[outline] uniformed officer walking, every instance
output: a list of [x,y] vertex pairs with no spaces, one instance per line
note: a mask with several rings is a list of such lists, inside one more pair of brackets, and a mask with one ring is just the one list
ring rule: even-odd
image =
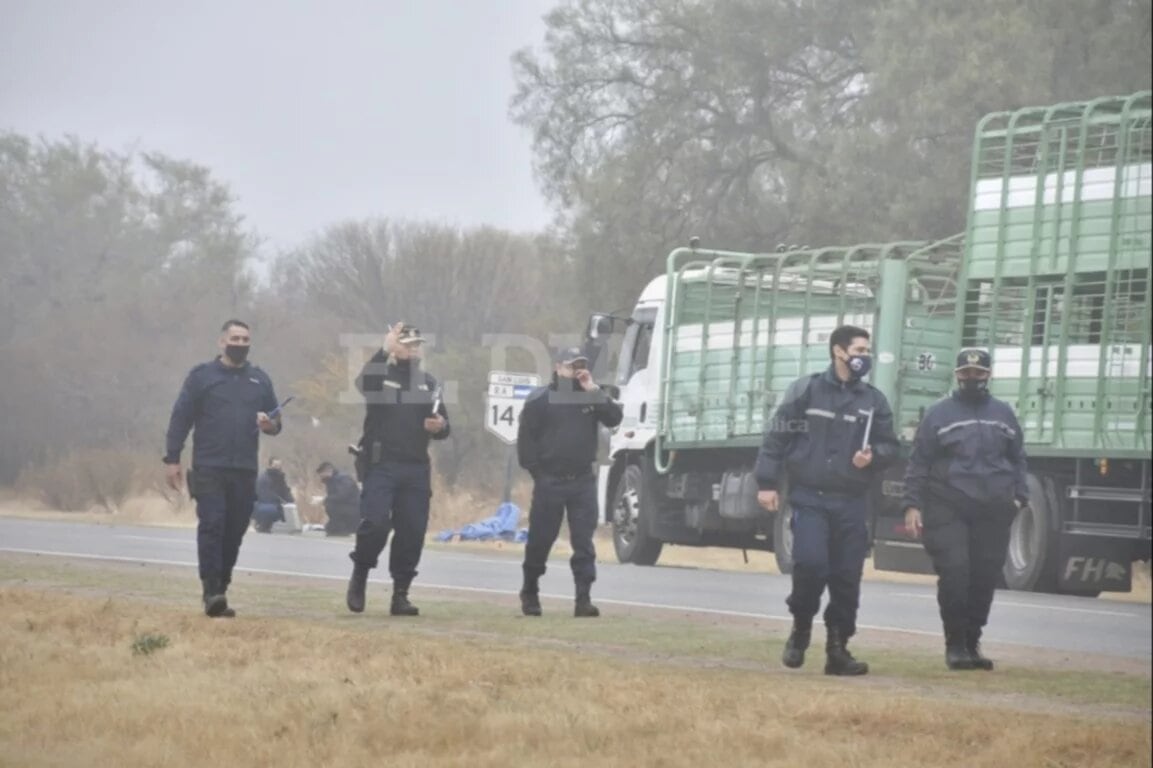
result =
[[167,485],[178,491],[182,483],[181,454],[190,430],[193,434],[192,466],[189,475],[189,492],[196,500],[198,523],[197,535],[199,568],[205,614],[215,617],[233,617],[236,612],[228,605],[226,594],[243,539],[253,512],[256,490],[259,432],[276,436],[282,429],[277,399],[269,375],[247,360],[251,343],[250,327],[237,319],[224,323],[218,342],[222,354],[210,362],[197,365],[188,373],[171,413],[164,459]]
[[520,418],[517,447],[519,464],[532,475],[534,483],[523,569],[523,585],[520,595],[523,614],[540,617],[539,579],[545,573],[549,552],[559,533],[566,511],[573,553],[570,560],[576,591],[574,615],[578,617],[597,617],[600,611],[591,601],[591,586],[596,578],[594,535],[598,520],[597,483],[592,467],[597,454],[599,425],[614,427],[622,421],[622,408],[597,385],[588,369],[588,360],[577,347],[559,351],[555,358],[555,371],[550,384],[535,390],[527,397]]
[[811,638],[812,621],[819,608],[822,594],[827,585],[830,600],[824,614],[827,633],[825,674],[866,675],[869,665],[854,659],[845,644],[855,634],[863,564],[868,548],[868,497],[880,473],[896,459],[898,448],[891,409],[883,393],[863,380],[871,368],[871,349],[868,331],[854,326],[841,326],[832,333],[829,344],[832,362],[826,371],[801,378],[790,386],[766,431],[755,469],[759,503],[770,511],[780,511],[780,488],[787,477],[789,511],[794,540],[792,591],[786,602],[795,620],[781,660],[789,668],[801,667]]
[[921,537],[938,575],[938,601],[946,642],[946,664],[951,670],[993,669],[993,662],[982,655],[978,644],[990,611],[998,578],[1006,557],[1011,526],[1018,511],[1029,502],[1026,460],[1022,431],[1012,407],[988,393],[992,362],[989,353],[981,349],[964,349],[957,357],[955,372],[957,386],[953,394],[928,408],[918,428],[906,474],[904,503],[906,528],[914,537]]
[[362,484],[359,522],[354,550],[349,555],[354,564],[346,596],[347,608],[358,613],[364,610],[367,578],[393,533],[388,566],[393,582],[390,615],[416,616],[420,611],[408,601],[408,592],[417,572],[428,524],[431,493],[431,470],[428,451],[430,440],[443,440],[450,435],[448,416],[435,378],[421,367],[422,336],[417,328],[400,322],[387,333],[384,345],[366,364],[356,383],[367,403],[357,468]]

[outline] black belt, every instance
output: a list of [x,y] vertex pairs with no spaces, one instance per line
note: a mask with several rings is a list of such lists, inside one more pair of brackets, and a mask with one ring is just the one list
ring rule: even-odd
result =
[[849,500],[861,498],[867,494],[867,489],[863,489],[861,492],[833,491],[816,488],[809,486],[796,486],[791,491],[799,491],[812,494],[820,497],[838,500]]
[[573,473],[559,473],[546,471],[542,471],[542,475],[550,479],[562,481],[573,481],[592,476],[591,469]]

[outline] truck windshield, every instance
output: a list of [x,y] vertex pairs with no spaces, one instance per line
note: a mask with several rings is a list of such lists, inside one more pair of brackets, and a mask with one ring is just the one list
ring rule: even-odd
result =
[[636,310],[624,336],[619,361],[618,386],[624,386],[638,372],[648,367],[653,330],[657,312],[656,308],[644,308]]

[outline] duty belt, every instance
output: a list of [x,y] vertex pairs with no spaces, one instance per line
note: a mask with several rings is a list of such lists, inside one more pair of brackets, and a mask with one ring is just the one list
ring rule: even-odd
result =
[[587,470],[569,473],[561,473],[551,472],[546,470],[542,474],[548,478],[563,481],[575,481],[575,480],[590,476],[592,474],[591,470],[585,469]]

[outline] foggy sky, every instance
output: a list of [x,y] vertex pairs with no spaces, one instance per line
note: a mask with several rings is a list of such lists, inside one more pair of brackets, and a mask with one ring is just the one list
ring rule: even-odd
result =
[[549,214],[532,178],[529,135],[507,119],[513,86],[510,54],[524,45],[541,45],[544,15],[555,0],[255,0],[188,2],[169,0],[0,0],[0,129],[55,139],[70,133],[108,149],[157,151],[206,165],[233,190],[248,224],[268,240],[263,254],[295,245],[324,226],[344,218],[378,215],[440,220],[463,226],[490,224],[519,231],[539,230]]

